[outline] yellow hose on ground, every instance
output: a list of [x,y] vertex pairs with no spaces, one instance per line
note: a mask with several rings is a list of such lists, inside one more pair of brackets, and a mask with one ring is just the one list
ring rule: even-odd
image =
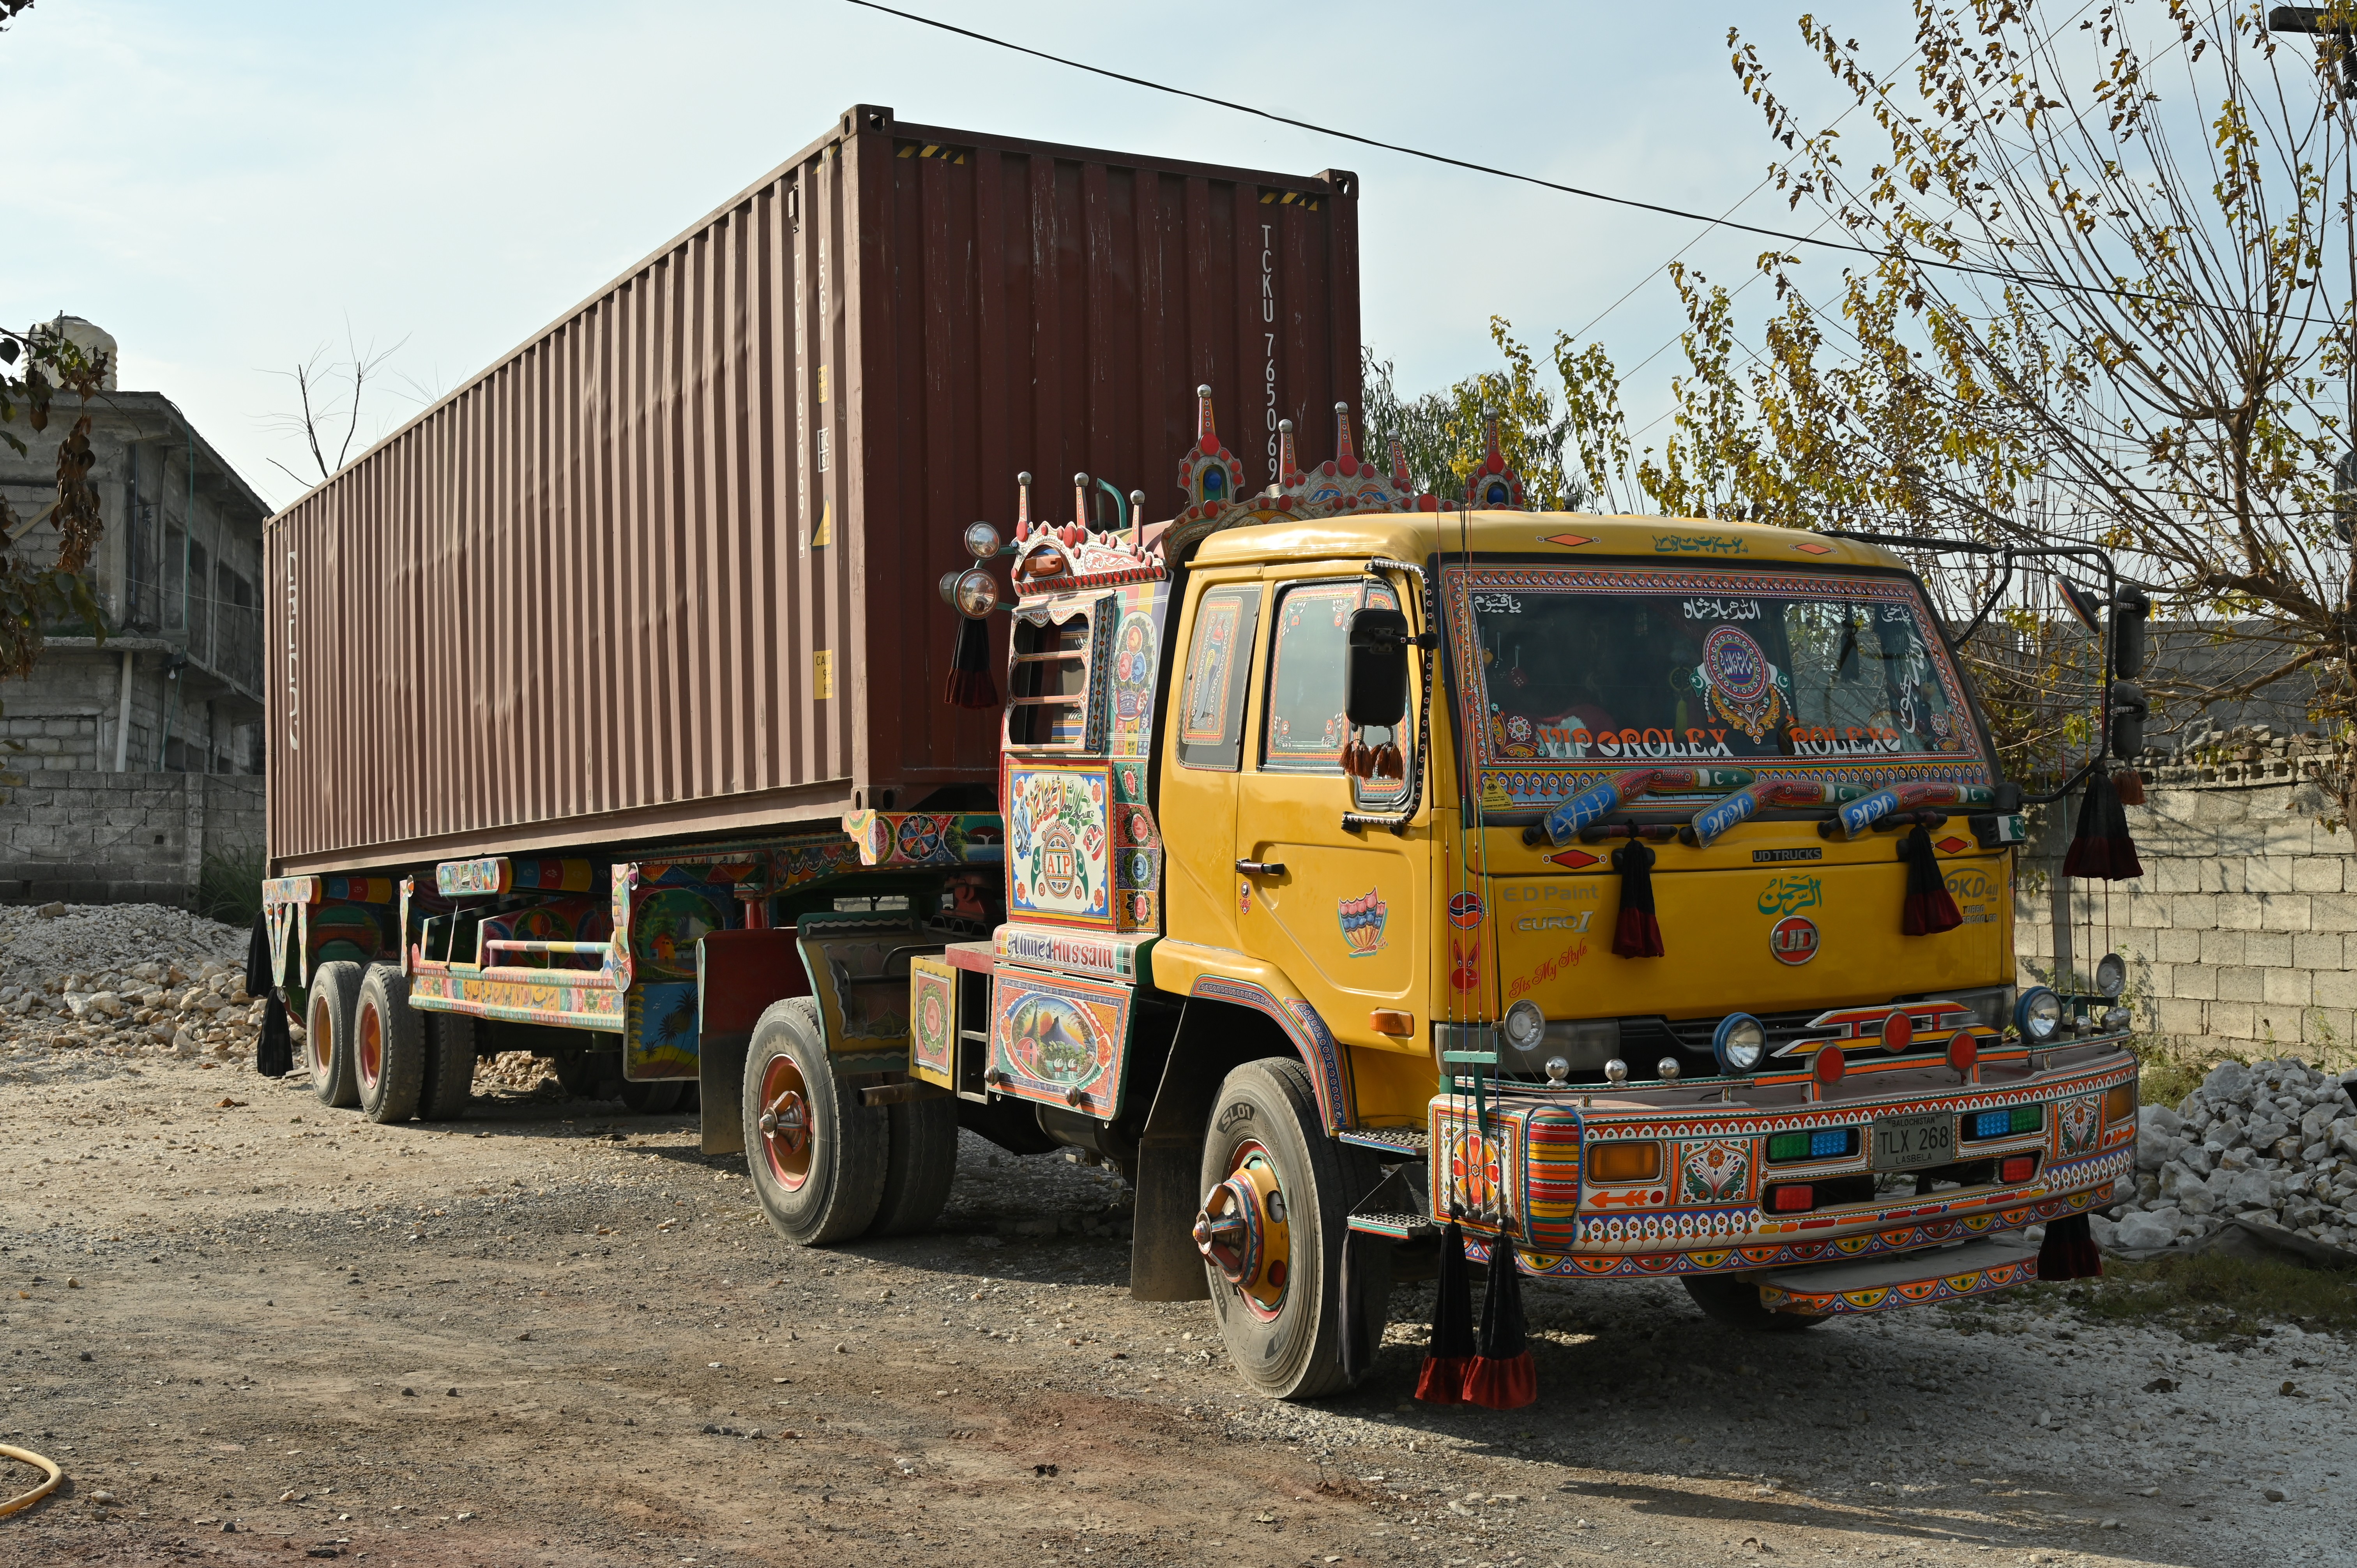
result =
[[36,1466],[47,1472],[47,1479],[35,1488],[0,1504],[0,1518],[28,1509],[57,1487],[61,1482],[62,1473],[59,1466],[48,1458],[30,1451],[5,1444],[0,1444],[0,1456]]

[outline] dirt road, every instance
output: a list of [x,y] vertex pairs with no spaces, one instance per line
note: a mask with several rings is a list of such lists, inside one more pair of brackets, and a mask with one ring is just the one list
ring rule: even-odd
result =
[[1531,1291],[1542,1403],[1523,1412],[1434,1411],[1410,1402],[1429,1290],[1401,1291],[1379,1369],[1360,1392],[1321,1408],[1262,1403],[1225,1367],[1206,1308],[1130,1301],[1106,1176],[968,1143],[952,1207],[937,1234],[817,1253],[772,1239],[733,1159],[698,1155],[687,1121],[494,1093],[458,1125],[380,1128],[238,1067],[39,1050],[0,1063],[0,1141],[15,1169],[0,1219],[0,1439],[49,1454],[70,1472],[61,1495],[0,1525],[0,1564],[362,1558],[386,1564],[896,1563],[1719,1563],[1729,1560],[2266,1564],[2338,1560],[2356,1518],[2346,1346],[2286,1330],[2234,1353],[2155,1332],[2075,1325],[2060,1294],[1991,1310],[1924,1310],[1768,1338],[1738,1337],[1704,1321],[1674,1285]]

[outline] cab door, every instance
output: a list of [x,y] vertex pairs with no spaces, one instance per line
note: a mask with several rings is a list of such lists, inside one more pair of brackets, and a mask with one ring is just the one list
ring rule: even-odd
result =
[[[1404,837],[1381,827],[1347,830],[1344,812],[1395,810],[1406,801],[1405,765],[1399,780],[1355,781],[1342,768],[1341,748],[1351,736],[1343,711],[1343,671],[1349,619],[1362,606],[1399,607],[1394,589],[1380,580],[1352,575],[1272,584],[1265,677],[1257,683],[1251,764],[1242,776],[1236,836],[1239,930],[1243,950],[1282,969],[1341,1041],[1361,1045],[1402,1047],[1372,1027],[1375,1010],[1410,1013],[1418,1042],[1426,1030],[1422,993],[1427,980],[1430,915],[1425,832],[1415,828]],[[1413,714],[1396,735],[1378,730],[1363,737],[1372,747],[1390,742],[1408,765],[1415,722]]]
[[1238,779],[1245,751],[1246,715],[1265,589],[1254,578],[1209,583],[1195,594],[1177,645],[1182,650],[1177,703],[1165,726],[1168,739],[1159,787],[1161,825],[1165,843],[1168,932],[1174,940],[1231,950],[1239,948],[1237,891],[1232,850],[1238,804]]

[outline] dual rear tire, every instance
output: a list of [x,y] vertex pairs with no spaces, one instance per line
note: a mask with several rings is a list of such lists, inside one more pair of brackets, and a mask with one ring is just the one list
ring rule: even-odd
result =
[[371,1121],[389,1124],[418,1118],[441,1122],[462,1117],[470,1100],[476,1056],[475,1020],[462,1015],[422,1013],[409,1005],[409,982],[393,966],[339,961],[321,966],[313,977],[307,1048],[311,1061],[315,1092],[325,1104],[357,1107]]
[[857,1085],[834,1070],[815,1003],[807,997],[776,1002],[761,1015],[748,1051],[742,1093],[744,1146],[752,1184],[774,1230],[792,1244],[820,1246],[860,1237],[909,1234],[931,1227],[946,1201],[955,1168],[957,1123],[954,1101],[937,1097],[877,1107],[863,1103]]

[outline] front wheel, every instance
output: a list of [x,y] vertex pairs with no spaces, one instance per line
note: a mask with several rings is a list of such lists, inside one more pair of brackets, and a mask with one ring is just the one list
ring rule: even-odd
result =
[[1764,1305],[1757,1285],[1727,1275],[1682,1275],[1682,1283],[1695,1304],[1712,1320],[1751,1333],[1796,1333],[1829,1321],[1823,1316],[1777,1311]]
[[816,1004],[807,997],[775,1002],[760,1016],[748,1051],[742,1083],[743,1138],[751,1181],[774,1230],[791,1242],[810,1247],[846,1240],[866,1230],[877,1216],[885,1192],[890,1128],[885,1107],[863,1105],[856,1090],[834,1073]]
[[[1331,1140],[1319,1120],[1310,1078],[1298,1062],[1260,1059],[1231,1071],[1217,1099],[1203,1148],[1200,1184],[1206,1196],[1194,1230],[1223,1341],[1236,1368],[1256,1390],[1277,1399],[1308,1400],[1343,1391],[1352,1383],[1343,1368],[1344,1306],[1341,1266],[1349,1208],[1380,1180],[1371,1155]],[[1369,1348],[1381,1342],[1391,1283],[1389,1248],[1365,1247],[1353,1261],[1354,1326]]]

